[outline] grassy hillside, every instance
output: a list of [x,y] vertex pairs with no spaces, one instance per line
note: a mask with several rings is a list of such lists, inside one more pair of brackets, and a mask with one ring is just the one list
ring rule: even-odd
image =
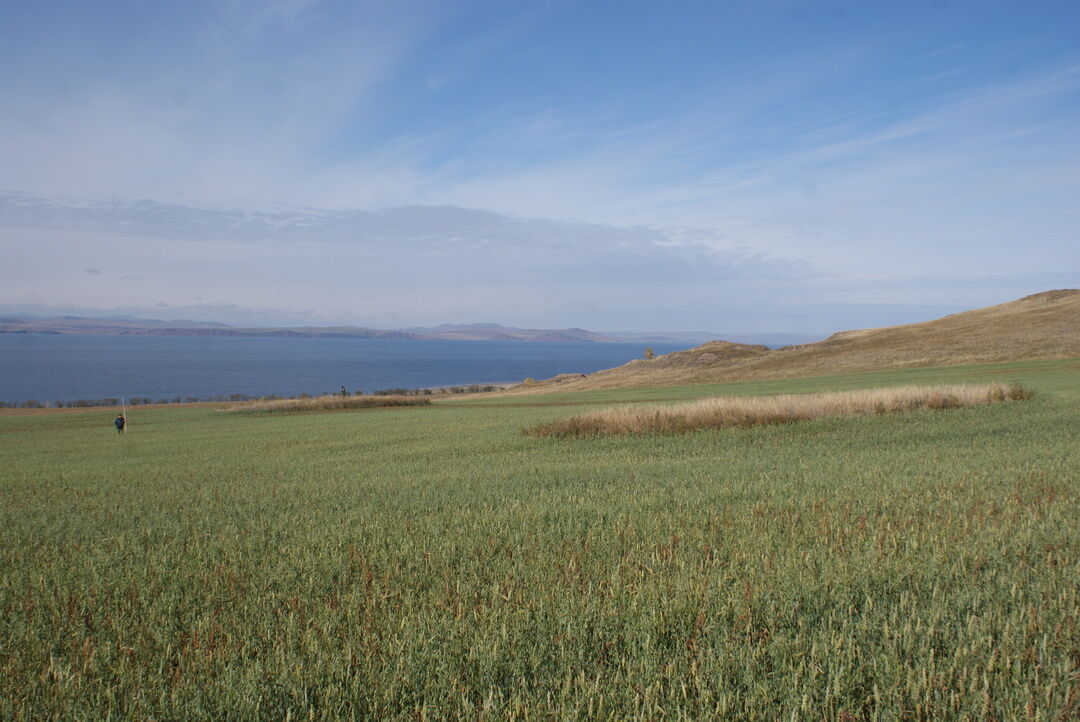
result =
[[567,376],[532,385],[516,387],[511,393],[538,393],[556,388],[568,390],[685,384],[758,379],[787,378],[899,368],[1012,360],[1066,358],[1080,355],[1080,290],[1069,289],[1045,292],[1000,305],[947,316],[937,320],[903,326],[840,332],[821,342],[777,349],[719,341],[648,360],[636,360],[617,368],[597,372],[585,377]]
[[[734,719],[1066,719],[1080,711],[1080,477],[1077,466],[1080,402],[1075,361],[988,365],[721,386],[610,391],[303,415],[227,415],[206,407],[132,410],[130,435],[116,435],[108,411],[0,415],[0,716],[6,719],[217,718],[525,719],[727,718]],[[525,437],[520,429],[609,403],[731,393],[787,393],[913,382],[1021,381],[1039,396],[1017,404],[650,437],[562,440]]]

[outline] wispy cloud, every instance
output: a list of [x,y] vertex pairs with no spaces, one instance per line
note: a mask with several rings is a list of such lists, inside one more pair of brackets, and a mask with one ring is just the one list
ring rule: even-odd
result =
[[[8,58],[0,72],[7,90],[0,99],[0,187],[52,192],[176,198],[182,192],[204,200],[282,198],[296,190],[293,180],[309,178],[324,144],[354,117],[361,117],[373,107],[374,91],[421,36],[434,12],[412,12],[385,4],[354,4],[323,14],[313,2],[194,4],[189,16],[152,18],[147,8],[118,18],[109,12],[81,17],[84,27],[72,29],[61,23],[41,31],[58,59],[49,64],[29,64],[23,56]],[[101,45],[116,40],[118,59],[131,54],[122,70],[101,62]],[[148,23],[142,42],[113,37],[124,24]],[[158,46],[149,45],[163,23],[175,20],[177,32]]]
[[609,34],[610,10],[583,3],[528,8],[477,3],[351,3],[338,0],[281,0],[89,7],[52,0],[0,9],[0,190],[0,248],[14,281],[0,290],[0,302],[80,304],[112,308],[196,308],[222,316],[282,307],[358,322],[475,320],[498,308],[515,324],[726,327],[733,316],[758,324],[808,323],[812,304],[886,303],[911,310],[960,303],[962,288],[975,306],[1036,284],[1079,274],[1080,70],[1067,5],[1025,20],[1024,38],[1014,37],[1011,13],[987,8],[983,35],[972,34],[967,11],[851,5],[830,10],[701,2],[678,14],[647,3],[623,7],[619,33]]
[[[462,320],[500,308],[550,324],[576,306],[602,307],[615,301],[607,316],[633,315],[632,306],[668,314],[677,291],[733,285],[798,283],[821,275],[805,260],[773,257],[717,239],[706,229],[630,227],[524,218],[460,207],[403,206],[376,212],[306,209],[267,211],[212,209],[154,202],[71,202],[25,194],[0,194],[0,242],[34,248],[59,260],[27,282],[15,282],[6,289],[8,296],[47,294],[72,300],[90,293],[103,305],[119,305],[129,289],[63,286],[65,268],[88,257],[102,259],[128,279],[147,279],[144,287],[172,305],[184,305],[197,294],[219,308],[229,299],[249,307],[271,307],[283,294],[294,298],[299,308],[325,309],[324,313],[356,322],[410,319],[416,322]],[[13,254],[14,271],[20,267],[18,254]]]

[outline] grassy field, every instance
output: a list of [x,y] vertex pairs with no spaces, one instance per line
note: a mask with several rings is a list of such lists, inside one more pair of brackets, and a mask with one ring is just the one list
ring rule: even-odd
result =
[[881,369],[926,368],[997,362],[1018,363],[1017,359],[1068,359],[1080,356],[1080,289],[1058,289],[1028,296],[1008,303],[968,311],[925,322],[899,326],[843,331],[819,342],[776,349],[719,341],[647,359],[638,359],[618,367],[586,375],[565,375],[516,388],[515,393],[524,394],[558,389],[580,391],[613,388],[800,378],[814,375],[869,372]]
[[[737,384],[438,401],[428,407],[281,415],[220,414],[211,406],[129,410],[130,435],[115,433],[110,410],[0,413],[0,717],[20,719],[234,718],[501,719],[1074,719],[1080,704],[1080,359]],[[679,400],[711,395],[773,394],[963,381],[1022,383],[1038,395],[1022,403],[666,435],[563,440],[526,437],[521,429],[616,402]]]

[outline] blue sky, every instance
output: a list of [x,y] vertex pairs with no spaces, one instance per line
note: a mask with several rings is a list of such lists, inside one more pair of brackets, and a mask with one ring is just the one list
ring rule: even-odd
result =
[[1080,4],[1041,2],[360,2],[221,2],[7,3],[0,10],[0,312],[120,314],[258,324],[350,323],[382,327],[487,321],[522,326],[814,333],[923,320],[1080,281]]

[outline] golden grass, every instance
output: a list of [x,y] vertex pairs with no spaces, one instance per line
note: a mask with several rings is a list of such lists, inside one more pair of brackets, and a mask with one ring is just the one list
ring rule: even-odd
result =
[[776,349],[720,341],[651,359],[637,359],[619,367],[599,371],[582,378],[556,379],[518,386],[505,394],[547,393],[556,390],[561,391],[692,384],[807,377],[906,368],[1020,360],[1080,357],[1080,289],[1063,289],[1037,294],[996,306],[982,308],[916,324],[836,333],[824,341]]
[[428,398],[413,396],[394,395],[378,396],[344,396],[331,394],[312,398],[263,400],[240,403],[222,411],[229,413],[271,413],[314,412],[384,407],[423,406],[431,403]]
[[657,433],[684,433],[696,430],[784,423],[828,417],[872,415],[921,409],[939,410],[1030,398],[1033,393],[1018,384],[1008,386],[992,383],[978,385],[916,386],[811,394],[715,398],[673,405],[640,405],[611,408],[548,423],[525,430],[527,435],[567,437]]

